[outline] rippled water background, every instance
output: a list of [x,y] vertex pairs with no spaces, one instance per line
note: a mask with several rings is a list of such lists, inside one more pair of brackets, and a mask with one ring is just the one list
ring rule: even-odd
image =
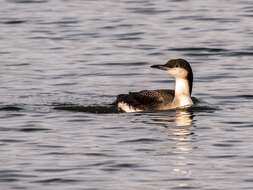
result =
[[[253,189],[253,103],[253,61],[253,2],[249,0],[183,0],[179,1],[167,0],[102,0],[2,0],[0,8],[0,148],[0,185],[1,189],[83,189],[87,190],[104,189],[112,190],[139,189],[151,190],[156,189],[203,189],[214,190],[226,189],[230,190]],[[200,100],[204,106],[190,110],[175,110],[152,113],[88,113],[76,108],[91,105],[103,106],[114,101],[117,94],[146,89],[173,88],[173,80],[160,71],[150,69],[149,65],[165,63],[169,59],[178,57],[184,58],[191,63],[195,76],[193,95]],[[73,106],[74,110],[54,109],[58,106],[63,107],[68,105]]]

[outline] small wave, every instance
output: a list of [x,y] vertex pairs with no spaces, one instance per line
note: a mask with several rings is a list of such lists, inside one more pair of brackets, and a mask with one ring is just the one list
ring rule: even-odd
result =
[[10,25],[14,24],[14,25],[18,24],[22,24],[28,22],[24,20],[8,20],[6,21],[0,22],[2,24],[6,24]]
[[186,48],[172,48],[167,50],[174,51],[194,51],[192,52],[197,51],[197,52],[201,51],[204,52],[202,51],[207,52],[225,52],[228,50],[221,48],[214,48],[198,47],[190,47]]
[[107,62],[101,63],[91,64],[94,65],[102,65],[115,66],[122,65],[126,66],[124,65],[131,66],[138,66],[147,65],[150,63],[146,62],[141,62],[142,61],[138,62]]
[[46,3],[49,1],[47,0],[10,0],[10,2],[15,3],[27,4],[30,3],[28,4],[41,3]]
[[34,132],[47,131],[51,129],[42,128],[28,127],[29,128],[24,128],[18,129],[18,131],[23,132]]
[[198,47],[187,47],[185,48],[171,48],[166,50],[169,51],[174,51],[185,52],[185,55],[190,56],[208,56],[217,55],[233,57],[244,56],[253,56],[253,53],[251,49],[249,49],[234,51],[228,49],[220,48],[216,48]]
[[189,108],[188,109],[193,112],[205,112],[212,113],[216,111],[221,110],[217,107],[205,105],[195,105]]
[[249,94],[241,94],[242,95],[227,96],[229,95],[223,96],[225,95],[221,96],[222,95],[218,96],[212,96],[213,98],[224,99],[229,99],[227,100],[235,99],[239,99],[237,98],[242,99],[250,99],[248,100],[253,99],[253,95]]
[[207,156],[207,158],[218,159],[222,159],[235,158],[239,156],[237,155],[232,154],[230,155],[217,155],[211,156]]
[[134,41],[141,40],[144,38],[138,37],[121,37],[117,38],[117,40],[126,41]]
[[137,168],[142,167],[138,164],[134,163],[118,163],[120,164],[115,164],[110,166],[110,167],[115,168],[120,168],[118,169],[127,168]]
[[135,8],[128,8],[129,11],[133,13],[139,14],[150,15],[154,15],[163,13],[167,13],[171,11],[169,10],[159,10],[152,8],[139,8],[133,7]]
[[20,111],[24,109],[22,108],[17,106],[11,105],[3,105],[5,106],[0,106],[0,111]]
[[146,143],[147,144],[155,142],[160,142],[162,141],[154,138],[137,138],[139,139],[135,139],[122,141],[119,143]]
[[38,180],[34,181],[34,183],[47,183],[45,184],[52,183],[67,183],[80,182],[80,180],[72,179],[57,178],[48,178],[50,179]]
[[253,56],[253,52],[251,51],[237,51],[229,53],[226,55],[232,57],[237,56],[235,57],[242,56]]
[[75,105],[66,105],[62,104],[64,105],[60,105],[54,106],[55,111],[56,110],[68,111],[77,112],[82,112],[91,113],[102,114],[119,113],[115,105],[106,105],[102,106],[96,105],[87,106]]
[[245,94],[244,95],[240,95],[236,96],[236,97],[248,99],[253,99],[253,95],[249,95]]

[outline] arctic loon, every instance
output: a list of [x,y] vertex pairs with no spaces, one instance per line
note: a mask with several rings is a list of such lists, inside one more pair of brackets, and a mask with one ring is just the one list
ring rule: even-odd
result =
[[176,81],[175,84],[175,90],[164,89],[152,90],[144,90],[137,92],[130,92],[127,94],[121,94],[117,96],[116,104],[119,111],[128,112],[136,112],[147,111],[164,110],[185,107],[189,107],[194,104],[191,98],[193,79],[193,73],[190,64],[186,60],[182,59],[170,59],[166,64],[162,65],[152,65],[151,68],[155,68],[157,69],[164,70],[170,75],[174,77]]

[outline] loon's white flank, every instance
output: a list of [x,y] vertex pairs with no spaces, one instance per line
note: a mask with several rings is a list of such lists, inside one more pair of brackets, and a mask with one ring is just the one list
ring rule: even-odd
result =
[[125,112],[140,112],[145,110],[137,109],[136,109],[132,106],[124,102],[118,102],[117,106],[118,106],[119,109]]

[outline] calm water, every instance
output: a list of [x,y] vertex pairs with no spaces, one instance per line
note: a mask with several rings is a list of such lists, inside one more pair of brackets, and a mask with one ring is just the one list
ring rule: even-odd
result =
[[[253,2],[249,0],[183,0],[179,1],[167,0],[101,0],[2,0],[0,8],[0,150],[0,189],[26,189],[123,190],[130,189],[163,190],[168,189],[225,190],[253,189],[253,103],[253,61]],[[104,106],[114,101],[117,94],[146,89],[173,88],[173,81],[161,71],[150,69],[151,64],[163,64],[169,59],[178,57],[184,58],[192,64],[195,76],[193,95],[200,100],[199,105],[191,110],[174,110],[152,113],[86,113],[85,108],[90,105]]]

